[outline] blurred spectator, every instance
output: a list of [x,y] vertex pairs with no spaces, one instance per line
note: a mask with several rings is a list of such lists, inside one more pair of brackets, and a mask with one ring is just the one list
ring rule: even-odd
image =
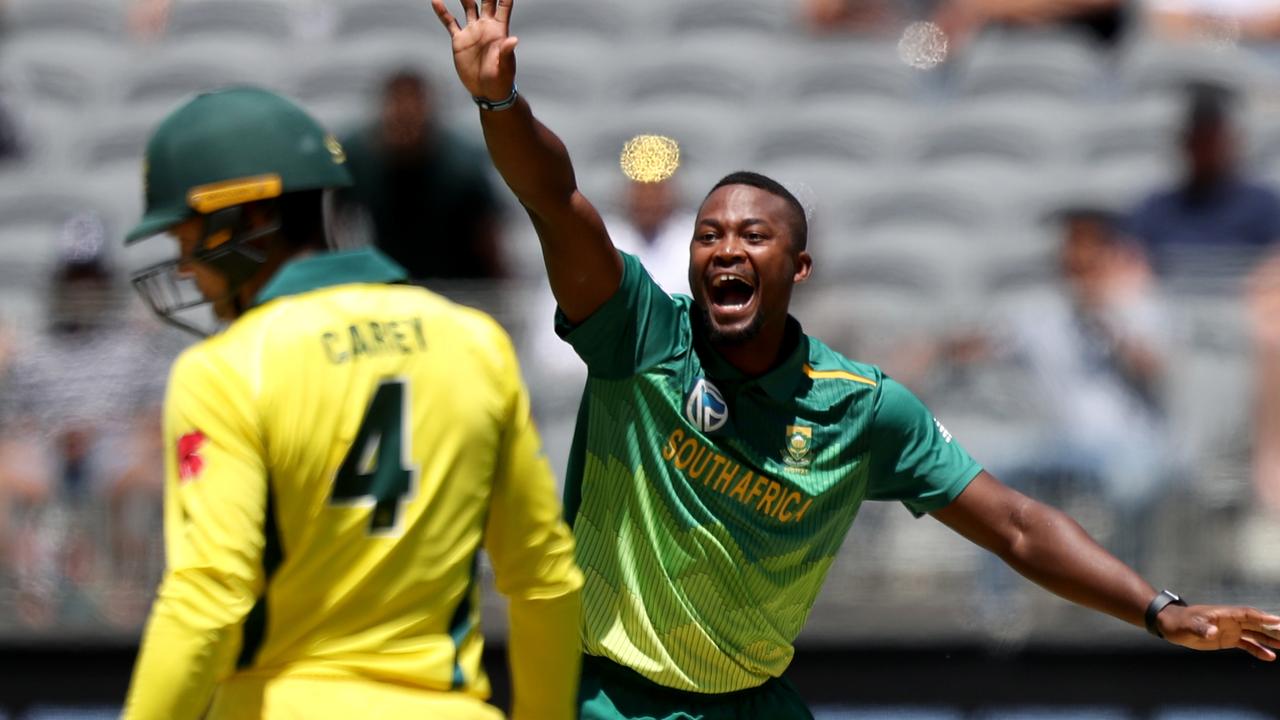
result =
[[377,245],[418,279],[439,278],[495,278],[503,276],[498,237],[498,207],[489,174],[490,162],[484,151],[440,126],[429,82],[415,71],[401,71],[389,77],[384,86],[380,120],[345,140],[344,146],[355,185],[344,196],[348,210],[352,204],[368,213]]
[[1079,31],[1092,37],[1099,42],[1110,46],[1121,40],[1129,24],[1127,0],[942,0],[935,11],[934,20],[950,39],[953,46],[962,46],[984,28],[995,26],[1024,29],[1036,29],[1055,27]]
[[17,124],[6,106],[3,95],[0,95],[0,166],[8,162],[22,158],[23,150]]
[[817,33],[840,32],[872,32],[885,30],[903,21],[902,4],[884,0],[803,0],[801,11],[804,19],[811,30]]
[[803,0],[802,14],[810,29],[818,33],[837,31],[854,32],[892,31],[914,18],[929,17],[946,34],[952,51],[964,46],[971,38],[987,27],[1032,28],[1059,27],[1077,30],[1109,45],[1116,43],[1130,24],[1126,0],[923,0],[912,2],[885,0]]
[[689,247],[695,223],[693,214],[679,212],[679,198],[676,180],[669,179],[659,183],[628,182],[624,191],[623,216],[605,219],[611,235],[618,249],[638,256],[654,280],[667,292],[688,294]]
[[[627,182],[620,205],[624,214],[620,216],[605,216],[605,222],[616,248],[639,257],[652,278],[669,294],[688,294],[689,250],[695,223],[694,215],[680,210],[677,182],[672,178],[659,183]],[[575,353],[555,334],[552,321],[556,305],[548,287],[544,281],[541,285],[542,300],[534,304],[534,315],[528,319],[532,340],[529,356],[540,372],[557,375],[563,373],[585,378],[585,367]]]
[[[100,253],[106,230],[95,216],[85,215],[69,221],[61,259],[50,284],[47,332],[15,337],[0,405],[0,506],[6,509],[5,559],[20,602],[15,615],[24,624],[40,626],[57,622],[64,613],[107,614],[131,627],[146,613],[145,598],[161,567],[155,533],[158,529],[162,459],[157,449],[157,418],[167,368],[178,348],[130,330],[124,293]],[[115,605],[120,585],[136,590],[132,614]]]
[[1280,6],[1273,0],[1146,0],[1146,9],[1154,29],[1159,33],[1175,39],[1199,39],[1225,41],[1246,40],[1272,40],[1280,38]]
[[1251,279],[1249,305],[1255,361],[1255,411],[1253,473],[1258,496],[1269,510],[1280,515],[1280,255],[1264,263]]
[[1193,90],[1182,137],[1183,177],[1174,187],[1155,192],[1137,207],[1131,219],[1131,232],[1142,242],[1157,271],[1163,275],[1192,275],[1218,272],[1239,279],[1239,267],[1250,267],[1280,236],[1280,200],[1270,188],[1243,178],[1239,163],[1239,137],[1229,109],[1230,98],[1224,89],[1197,86]]
[[1073,208],[1062,212],[1063,238],[1059,256],[1060,291],[1017,308],[1009,319],[984,333],[950,338],[934,351],[949,364],[970,364],[1009,359],[1025,374],[1036,409],[1038,428],[1025,448],[1005,448],[1003,457],[993,456],[992,467],[1004,481],[1042,499],[1059,504],[1078,497],[1101,497],[1123,531],[1114,535],[1110,549],[1131,565],[1142,565],[1146,518],[1174,468],[1164,393],[1165,370],[1168,362],[1169,322],[1144,259],[1118,232],[1119,219],[1113,214],[1093,208]]

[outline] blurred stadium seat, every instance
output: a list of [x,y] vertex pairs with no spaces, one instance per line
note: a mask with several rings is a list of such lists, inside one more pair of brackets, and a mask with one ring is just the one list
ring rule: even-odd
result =
[[1085,100],[1102,95],[1107,85],[1103,58],[1089,38],[1069,33],[1035,32],[999,33],[991,32],[983,35],[971,46],[963,51],[956,69],[956,89],[962,95],[971,97],[992,96],[1012,96],[1022,100],[1044,97],[1066,100]]
[[276,43],[292,34],[290,16],[292,3],[288,0],[189,0],[174,3],[167,31],[172,41],[181,42],[197,36],[215,36],[222,39],[244,36]]
[[438,20],[431,11],[429,4],[408,0],[340,0],[337,32],[339,39],[350,39],[360,36],[376,37],[395,36],[399,34],[412,35],[427,39],[443,31]]
[[896,43],[873,41],[853,44],[830,42],[812,43],[792,55],[790,62],[775,64],[769,71],[772,90],[792,99],[788,108],[803,112],[809,103],[833,97],[849,99],[851,104],[872,99],[906,101],[919,96],[924,88],[921,73],[904,64],[898,56]]
[[125,26],[124,16],[125,4],[117,2],[103,2],[99,0],[11,0],[5,9],[7,23],[13,33],[26,37],[49,33],[87,35],[109,40],[119,38],[124,34]]
[[279,73],[281,55],[276,45],[259,39],[205,37],[198,40],[171,42],[139,55],[133,71],[124,84],[123,99],[128,103],[143,106],[166,106],[170,109],[192,94],[231,85],[246,84],[279,89],[283,83]]

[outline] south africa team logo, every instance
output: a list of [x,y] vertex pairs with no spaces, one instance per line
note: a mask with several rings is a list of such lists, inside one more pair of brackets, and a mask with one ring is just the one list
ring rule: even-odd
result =
[[783,462],[789,469],[800,472],[806,472],[811,460],[809,456],[812,445],[812,428],[798,425],[792,425],[786,427],[786,444]]
[[696,428],[705,433],[713,432],[723,427],[727,421],[729,413],[727,405],[721,393],[711,382],[704,378],[699,378],[692,387],[686,399],[685,409],[686,417]]

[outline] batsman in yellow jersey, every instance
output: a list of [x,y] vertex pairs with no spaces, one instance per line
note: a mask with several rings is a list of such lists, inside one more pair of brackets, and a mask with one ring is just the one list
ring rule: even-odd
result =
[[167,472],[165,510],[167,569],[148,623],[124,713],[129,720],[200,718],[438,718],[444,720],[501,718],[501,712],[484,702],[490,689],[481,662],[476,554],[488,551],[500,591],[510,598],[510,651],[515,719],[552,720],[573,718],[580,651],[577,628],[581,579],[510,340],[491,318],[403,282],[405,271],[373,249],[327,253],[324,192],[350,183],[341,147],[297,106],[267,91],[239,88],[199,96],[164,120],[148,144],[146,214],[128,242],[168,232],[180,244],[180,256],[135,274],[134,283],[161,317],[185,326],[184,314],[207,300],[230,326],[190,348],[174,365],[166,401]]

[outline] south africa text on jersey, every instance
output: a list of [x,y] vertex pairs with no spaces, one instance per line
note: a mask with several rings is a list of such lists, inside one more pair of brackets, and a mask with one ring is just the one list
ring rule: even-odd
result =
[[814,500],[764,475],[756,473],[699,441],[697,437],[686,434],[685,429],[677,428],[670,434],[662,451],[665,460],[692,481],[696,481],[749,507],[753,506],[756,512],[785,523],[801,522]]
[[372,320],[349,325],[344,329],[324,332],[320,338],[328,358],[333,364],[341,364],[363,358],[392,354],[405,355],[427,349],[422,319],[417,317],[394,320]]

